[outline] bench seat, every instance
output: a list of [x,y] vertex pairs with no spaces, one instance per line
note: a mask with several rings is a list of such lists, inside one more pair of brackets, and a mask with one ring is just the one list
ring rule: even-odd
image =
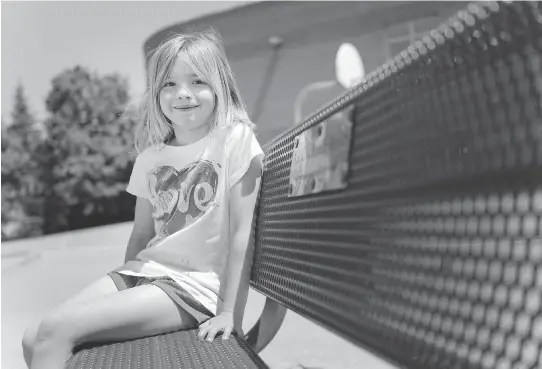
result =
[[168,333],[129,341],[100,344],[87,344],[76,348],[76,353],[68,362],[67,369],[193,369],[241,368],[246,369],[269,368],[245,341],[234,334],[227,340],[223,341],[220,335],[212,342],[202,341],[197,338],[197,329],[192,329]]

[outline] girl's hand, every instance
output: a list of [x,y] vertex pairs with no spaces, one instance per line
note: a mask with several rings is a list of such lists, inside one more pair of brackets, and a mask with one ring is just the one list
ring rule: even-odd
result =
[[223,332],[222,339],[228,339],[231,333],[234,328],[234,318],[233,313],[227,312],[222,312],[217,316],[208,320],[200,325],[199,328],[198,339],[205,339],[207,336],[207,341],[212,342],[217,334],[220,332]]

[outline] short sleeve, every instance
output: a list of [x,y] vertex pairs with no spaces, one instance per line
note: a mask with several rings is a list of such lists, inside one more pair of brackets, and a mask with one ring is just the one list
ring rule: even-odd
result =
[[227,147],[229,162],[228,168],[229,182],[229,188],[233,187],[244,175],[248,171],[251,162],[254,157],[259,157],[257,158],[263,161],[264,153],[252,129],[247,125],[243,123],[239,123],[232,127],[229,137]]
[[126,191],[131,194],[140,197],[148,199],[149,196],[146,185],[147,181],[147,173],[146,166],[143,159],[141,154],[136,157],[136,158],[128,185]]

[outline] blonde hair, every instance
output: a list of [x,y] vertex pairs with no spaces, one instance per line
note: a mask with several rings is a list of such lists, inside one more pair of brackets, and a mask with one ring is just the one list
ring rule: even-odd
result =
[[164,40],[150,55],[147,70],[147,90],[143,95],[139,104],[137,123],[135,134],[135,147],[138,153],[150,146],[163,144],[174,135],[173,127],[160,108],[159,97],[160,90],[168,77],[179,54],[183,53],[184,59],[189,66],[193,68],[197,75],[210,86],[215,95],[215,107],[212,114],[210,124],[210,133],[215,132],[217,128],[241,123],[248,124],[253,130],[255,126],[250,120],[247,113],[245,104],[241,97],[231,69],[224,51],[221,37],[219,33],[211,28],[201,31],[195,30],[191,27]]

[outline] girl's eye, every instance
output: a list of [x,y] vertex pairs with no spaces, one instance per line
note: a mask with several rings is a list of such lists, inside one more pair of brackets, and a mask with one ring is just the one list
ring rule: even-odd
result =
[[206,83],[202,80],[198,79],[199,80],[195,80],[194,83],[197,84],[204,84]]
[[170,87],[175,85],[174,82],[166,82],[164,85],[164,87]]

